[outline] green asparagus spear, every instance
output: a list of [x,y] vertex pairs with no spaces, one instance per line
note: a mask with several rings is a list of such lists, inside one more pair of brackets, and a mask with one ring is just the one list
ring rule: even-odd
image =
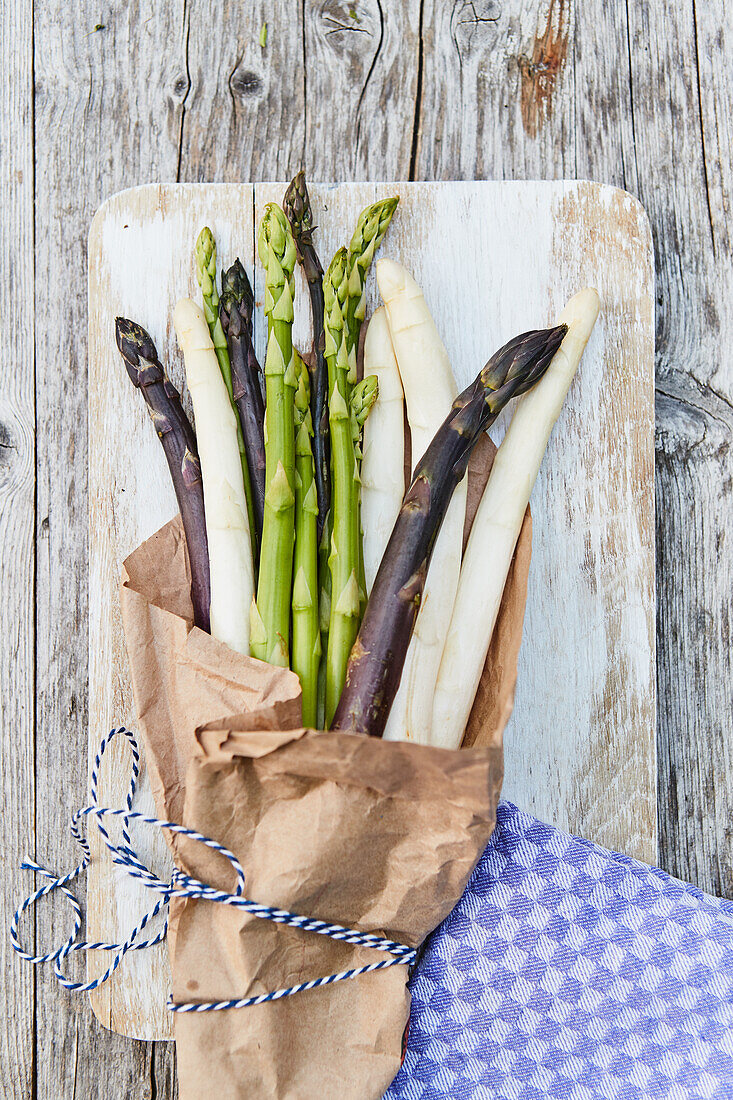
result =
[[288,667],[294,534],[295,470],[294,439],[294,399],[297,382],[292,342],[295,246],[286,217],[276,203],[269,203],[259,226],[258,252],[266,273],[265,308],[268,325],[268,343],[264,369],[266,390],[265,425],[265,448],[266,460],[263,532],[257,595],[252,611],[250,646],[252,655],[271,664]]
[[358,629],[359,615],[356,460],[352,431],[348,376],[349,366],[346,338],[345,312],[348,284],[346,249],[342,248],[335,254],[324,280],[325,316],[325,356],[328,370],[329,392],[329,417],[332,463],[332,515],[333,529],[329,562],[331,578],[331,602],[326,670],[326,723],[330,724],[343,687],[348,659]]
[[329,627],[331,610],[331,576],[329,562],[329,557],[332,533],[332,512],[330,508],[326,516],[318,547],[319,613],[319,620],[321,647],[321,657],[318,676],[318,729],[326,728],[325,722],[326,714],[326,671]]
[[359,619],[360,623],[366,607],[367,597],[363,545],[363,531],[361,519],[361,472],[363,427],[378,397],[379,390],[377,375],[369,375],[362,379],[353,389],[350,399],[352,435],[354,441],[356,464],[356,517],[358,548],[358,575],[360,608]]
[[295,529],[294,574],[292,601],[292,645],[291,666],[300,678],[302,691],[302,721],[304,726],[317,727],[317,691],[321,650],[319,616],[317,515],[318,511],[311,440],[313,433],[309,403],[309,389],[308,370],[299,355],[295,353],[298,388],[295,394]]
[[231,368],[227,342],[219,315],[219,296],[216,283],[217,257],[215,241],[210,227],[204,227],[197,238],[195,249],[197,279],[202,292],[204,314],[210,331],[220,369],[226,385],[236,420],[238,441],[255,571],[258,561],[258,527],[245,446],[238,409],[234,400]]
[[465,474],[471,452],[481,436],[511,398],[525,392],[544,375],[568,328],[562,325],[552,329],[523,333],[496,352],[471,385],[454,402],[451,410],[417,465],[374,583],[364,619],[349,660],[346,682],[333,722],[333,728],[381,737],[398,687],[422,595],[433,548],[454,489]]
[[366,277],[376,252],[383,239],[399,201],[399,195],[370,205],[360,213],[348,250],[348,301],[346,313],[346,335],[349,360],[349,383],[355,384],[357,377],[357,356],[360,332],[365,315],[366,302],[365,291]]

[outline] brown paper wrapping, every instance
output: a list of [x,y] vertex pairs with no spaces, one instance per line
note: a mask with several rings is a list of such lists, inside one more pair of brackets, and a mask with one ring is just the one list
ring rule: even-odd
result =
[[[192,625],[189,570],[179,517],[139,547],[124,563],[121,602],[137,712],[158,812],[214,838],[235,853],[247,875],[246,895],[253,900],[371,932],[417,947],[457,903],[493,828],[502,775],[501,735],[512,705],[529,567],[531,527],[526,517],[466,738],[472,748],[458,752],[300,728],[300,692],[296,675],[235,653]],[[175,1016],[181,1100],[267,1097],[279,1100],[366,1100],[381,1097],[399,1068],[409,1013],[406,967],[394,967],[248,1009]],[[386,956],[204,902],[173,902],[169,942],[175,1001],[205,1001],[252,996],[375,961]],[[222,857],[188,839],[172,844],[178,865],[200,879],[224,889],[233,888],[232,870]],[[469,514],[474,514],[495,450],[487,440],[469,468]]]

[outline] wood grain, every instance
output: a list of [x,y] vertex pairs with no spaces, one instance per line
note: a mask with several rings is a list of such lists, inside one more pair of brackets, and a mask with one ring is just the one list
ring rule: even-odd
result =
[[[304,161],[310,178],[330,181],[411,178],[412,127],[419,82],[419,50],[420,0],[402,0],[398,3],[386,3],[382,0],[304,0],[304,52],[307,95],[306,99]],[[266,178],[283,178],[273,171]]]
[[655,4],[629,7],[635,133],[646,137],[635,146],[640,192],[656,228],[657,302],[657,433],[658,687],[662,704],[659,720],[659,802],[663,863],[670,871],[715,893],[733,894],[733,775],[731,623],[733,616],[733,363],[727,351],[733,334],[733,256],[730,228],[733,170],[731,166],[733,95],[730,67],[733,26],[721,2],[672,6],[663,14]]
[[[33,217],[32,19],[25,4],[12,2],[0,8],[0,50],[7,63],[0,87],[0,116],[5,122],[0,160],[0,285],[5,293],[0,315],[0,516],[0,618],[5,632],[0,654],[0,731],[3,768],[3,811],[0,817],[0,851],[3,857],[4,881],[0,897],[0,973],[6,1000],[0,1026],[0,1094],[4,1100],[20,1100],[32,1094],[35,1051],[33,1029],[35,1003],[33,974],[16,957],[6,932],[14,909],[33,886],[33,876],[18,869],[22,858],[35,856],[34,710],[35,662],[34,650],[35,504],[34,436],[35,430],[33,311]],[[35,941],[32,919],[25,919],[21,930],[26,948],[34,951]]]
[[[183,181],[197,182],[210,180],[244,182],[275,175],[291,178],[302,164],[304,153],[305,82],[301,4],[283,0],[250,0],[245,9],[236,4],[222,3],[186,5],[186,53],[189,84],[181,127],[180,166],[178,178]],[[267,47],[260,46],[260,30],[267,23]]]
[[[374,109],[363,113],[356,158],[352,105],[362,92],[365,69],[357,55],[354,71],[317,42],[325,34],[318,1],[256,0],[245,9],[217,0],[203,7],[175,0],[94,5],[87,0],[9,0],[0,13],[6,73],[1,102],[3,205],[0,220],[14,247],[2,251],[3,335],[14,332],[13,364],[27,363],[30,311],[12,312],[34,256],[29,187],[36,199],[37,379],[39,405],[37,549],[39,567],[37,743],[38,812],[37,853],[62,868],[77,854],[56,827],[84,799],[86,692],[85,400],[64,365],[86,363],[84,244],[93,210],[119,188],[161,179],[274,179],[300,158],[321,179],[377,178],[594,178],[625,187],[641,197],[652,219],[657,277],[657,519],[660,863],[703,887],[733,894],[730,660],[731,580],[731,367],[724,351],[730,341],[732,88],[730,15],[720,0],[674,5],[667,0],[589,0],[565,5],[569,45],[533,137],[522,121],[522,58],[531,58],[548,25],[549,0],[380,1],[377,12],[393,39],[394,63],[381,69],[378,59],[367,85]],[[20,1064],[35,1044],[34,1090],[38,1100],[97,1095],[170,1099],[175,1094],[170,1046],[142,1047],[104,1033],[88,1013],[41,974],[35,1036],[25,1024],[12,1033]],[[34,771],[22,724],[13,732],[13,767],[5,772],[5,804],[30,814]],[[2,687],[3,715],[29,707],[29,684],[17,659],[4,658]],[[227,96],[226,72],[210,62],[231,34],[244,46],[240,95]],[[5,580],[18,576],[19,635],[32,638],[28,550]],[[27,1021],[26,976],[12,963],[13,1013]],[[2,423],[21,383],[2,372]],[[30,1094],[21,1070],[3,1085],[7,1097]],[[43,912],[37,941],[50,944],[59,925]],[[299,96],[299,109],[284,115],[278,96]],[[189,96],[188,68],[201,75],[201,94]],[[277,59],[254,95],[247,72],[259,75]],[[264,55],[257,42],[264,14],[270,29]],[[26,502],[11,512],[14,521],[33,505],[26,486]],[[374,11],[372,0],[354,0],[354,12]],[[63,475],[72,454],[74,493]],[[214,122],[209,133],[197,123],[198,113]],[[341,102],[327,94],[334,85],[345,91]],[[198,143],[186,138],[187,125],[195,123]],[[69,585],[61,577],[67,562],[75,578]],[[22,160],[23,180],[9,174]],[[49,656],[63,646],[69,659]],[[13,533],[13,552],[24,543]]]
[[[459,390],[468,383],[491,352],[517,331],[551,322],[569,296],[585,284],[598,286],[604,311],[548,451],[533,501],[535,536],[515,714],[506,732],[506,795],[538,816],[651,862],[656,854],[656,765],[654,724],[653,382],[652,265],[649,225],[637,201],[618,190],[591,184],[399,184],[401,202],[383,251],[409,265],[422,285],[452,359]],[[281,199],[285,184],[143,187],[112,198],[96,216],[90,239],[89,510],[90,514],[90,753],[95,754],[100,730],[120,722],[135,726],[118,604],[119,569],[122,558],[177,510],[164,458],[142,403],[132,390],[112,340],[113,318],[121,311],[148,326],[177,384],[182,366],[171,335],[170,314],[177,297],[196,292],[190,248],[202,223],[211,224],[227,263],[238,252],[253,276],[256,301],[263,300],[262,269],[254,263],[254,230],[268,201]],[[105,1024],[141,1038],[167,1035],[163,957],[140,957],[115,979],[105,1002]],[[89,876],[88,919],[92,935],[112,939],[134,924],[150,901],[139,888],[124,888],[103,858]],[[310,185],[324,260],[348,237],[361,207],[393,189],[372,184]],[[123,756],[105,771],[103,801],[117,806],[124,799],[128,770]],[[302,285],[296,303],[296,340],[308,344],[309,297]],[[261,309],[256,315],[255,342],[264,358],[265,327]],[[468,253],[477,278],[461,281]],[[368,310],[376,306],[376,281],[370,280]]]
[[[176,178],[182,103],[180,76],[185,73],[184,4],[153,5],[147,0],[93,7],[84,0],[36,0],[34,24],[35,128],[36,294],[37,498],[36,649],[37,653],[36,802],[36,843],[39,856],[53,867],[68,868],[79,859],[79,850],[67,832],[70,813],[86,801],[88,720],[87,361],[86,241],[93,213],[105,197],[136,179]],[[48,967],[36,973],[38,1008],[35,1024],[35,1096],[57,1100],[100,1095],[141,1098],[155,1094],[158,1057],[153,1048],[133,1045],[103,1030],[90,1011],[87,998],[61,992]],[[57,945],[69,922],[68,910],[59,902],[38,907],[36,924],[38,945]],[[83,964],[77,959],[68,969],[83,975]],[[170,1057],[161,1047],[164,1074]]]
[[496,0],[455,0],[447,5],[437,0],[425,0],[422,21],[422,74],[415,178],[432,179],[473,178],[561,178],[575,175],[573,160],[574,83],[572,63],[574,6],[570,0],[543,0],[529,4]]

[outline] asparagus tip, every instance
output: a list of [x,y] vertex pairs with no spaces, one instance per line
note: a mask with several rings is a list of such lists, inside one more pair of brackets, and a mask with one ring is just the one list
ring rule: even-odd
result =
[[213,233],[210,227],[204,226],[201,230],[196,240],[195,249],[197,253],[208,257],[214,245],[214,240]]
[[305,172],[301,169],[287,187],[283,201],[283,208],[291,227],[298,251],[298,259],[302,264],[304,256],[303,248],[312,245],[312,233],[314,229],[311,204],[306,182]]
[[257,243],[262,265],[266,267],[272,254],[278,258],[279,262],[292,271],[295,261],[295,246],[287,217],[281,207],[276,202],[269,202],[265,207],[260,223]]
[[228,270],[222,269],[221,277],[220,314],[228,317],[233,305],[237,305],[244,313],[246,318],[251,318],[254,306],[254,297],[250,281],[244,267],[238,257]]
[[560,346],[567,331],[567,325],[563,324],[551,328],[526,332],[512,339],[494,354],[481,372],[481,383],[487,391],[486,399],[489,404],[495,404],[500,390],[502,404],[506,402],[506,389],[511,388],[511,396],[517,396],[527,391],[543,376]]
[[310,215],[310,204],[306,181],[305,171],[301,169],[292,179],[286,190],[283,203],[283,208],[292,222],[291,213],[296,216],[297,220]]
[[208,226],[204,226],[198,235],[195,245],[195,266],[197,280],[205,299],[210,296],[215,299],[216,295],[216,244],[212,231]]
[[378,397],[379,388],[377,375],[371,374],[364,377],[354,388],[351,395],[351,404],[358,427],[363,426]]
[[158,364],[157,351],[153,341],[148,332],[138,323],[123,317],[117,317],[115,322],[116,338],[116,343],[125,363],[132,382],[139,387],[140,383],[139,372],[142,360],[149,364]]

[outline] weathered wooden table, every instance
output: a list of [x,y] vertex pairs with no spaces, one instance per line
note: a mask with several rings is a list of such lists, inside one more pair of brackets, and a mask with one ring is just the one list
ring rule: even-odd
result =
[[[285,178],[303,164],[318,179],[591,178],[622,186],[641,198],[653,223],[657,268],[657,459],[659,863],[711,891],[733,895],[733,768],[731,662],[733,591],[733,362],[733,254],[730,231],[733,131],[733,18],[720,1],[674,3],[670,0],[532,0],[389,0],[252,0],[248,3],[116,3],[94,6],[87,0],[7,0],[0,8],[2,130],[0,134],[0,595],[5,640],[0,653],[4,799],[0,830],[4,868],[0,944],[5,1002],[0,1023],[0,1094],[4,1098],[173,1097],[176,1090],[172,1047],[137,1043],[103,1032],[88,1009],[15,960],[4,928],[30,877],[16,870],[21,854],[35,854],[61,869],[76,858],[65,828],[69,812],[85,798],[87,691],[86,407],[86,235],[93,211],[112,192],[141,182]],[[48,944],[52,920],[69,919],[51,905],[36,917],[38,945]]]

